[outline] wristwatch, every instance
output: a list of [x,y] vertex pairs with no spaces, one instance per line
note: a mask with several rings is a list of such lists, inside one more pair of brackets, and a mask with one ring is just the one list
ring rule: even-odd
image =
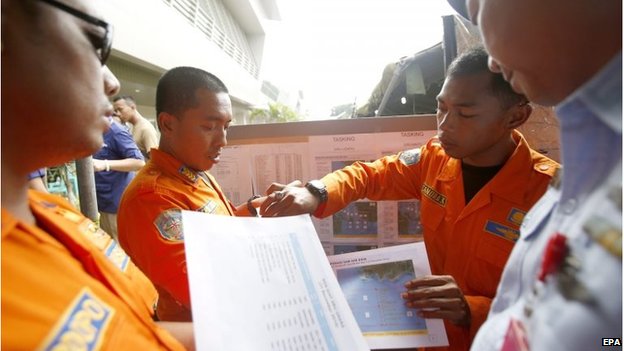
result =
[[258,217],[258,213],[256,209],[252,204],[252,201],[260,197],[259,195],[253,194],[247,201],[247,208],[252,217]]
[[317,208],[313,214],[316,217],[320,217],[324,210],[328,199],[328,193],[325,185],[319,180],[310,180],[305,186],[307,190],[319,199],[319,204]]

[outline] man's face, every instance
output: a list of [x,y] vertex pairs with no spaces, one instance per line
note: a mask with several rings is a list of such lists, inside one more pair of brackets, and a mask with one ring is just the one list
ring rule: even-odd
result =
[[135,109],[133,105],[129,105],[127,101],[123,99],[119,99],[113,103],[114,109],[115,111],[118,115],[122,122],[127,123],[133,115],[135,111]]
[[175,157],[184,164],[198,171],[208,170],[219,161],[221,149],[227,144],[227,131],[232,119],[232,112],[231,101],[227,93],[217,93],[204,89],[198,89],[196,95],[198,106],[187,110],[172,120],[172,129],[162,135],[169,139]]
[[[103,28],[88,23],[50,5],[40,2],[21,3],[17,0],[3,0],[2,43],[2,150],[12,150],[12,157],[20,158],[27,168],[61,163],[91,154],[101,147],[103,132],[108,128],[107,117],[113,114],[106,93],[107,89],[102,67],[90,38],[102,35]],[[101,18],[94,8],[95,1],[68,0],[64,3],[88,14]],[[24,6],[33,6],[39,15],[33,16]]]
[[453,158],[462,159],[467,163],[476,166],[495,166],[489,162],[498,155],[496,146],[509,141],[509,130],[506,126],[508,109],[503,109],[499,99],[493,95],[490,89],[490,80],[493,75],[489,72],[485,72],[456,77],[447,78],[437,98],[438,102],[437,117],[439,139],[446,153]]
[[493,71],[502,73],[516,91],[525,94],[530,101],[546,105],[558,104],[587,78],[579,74],[579,62],[589,49],[578,45],[575,37],[587,33],[579,33],[572,16],[565,16],[570,10],[566,1],[522,0],[466,0],[467,9],[472,21],[478,25],[483,36],[484,44],[490,56],[490,66]]

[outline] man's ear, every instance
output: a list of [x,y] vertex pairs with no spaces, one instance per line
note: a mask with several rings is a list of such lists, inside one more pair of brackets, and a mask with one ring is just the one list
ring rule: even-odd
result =
[[519,127],[527,121],[533,110],[531,105],[528,102],[524,102],[517,105],[512,106],[508,112],[509,116],[507,126],[510,129],[515,129]]
[[165,112],[161,112],[157,117],[157,121],[158,127],[161,133],[168,133],[175,129],[176,125],[177,125],[178,119],[173,115],[169,113]]

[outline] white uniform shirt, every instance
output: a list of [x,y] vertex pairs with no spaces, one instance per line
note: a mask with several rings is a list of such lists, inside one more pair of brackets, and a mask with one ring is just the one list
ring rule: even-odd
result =
[[[520,239],[516,244],[507,264],[487,321],[481,328],[474,340],[471,350],[500,350],[511,319],[519,320],[525,325],[531,350],[594,350],[602,348],[602,338],[622,338],[622,257],[609,251],[609,245],[600,243],[586,232],[603,233],[607,231],[618,234],[621,246],[622,212],[622,61],[620,52],[605,68],[558,106],[557,111],[561,124],[563,157],[563,176],[561,189],[551,187],[526,216],[522,225]],[[557,232],[567,236],[569,256],[579,264],[575,274],[576,283],[560,289],[556,274],[549,275],[543,283],[536,280],[548,239]],[[586,293],[593,301],[587,302],[564,298],[562,290],[578,294]]]

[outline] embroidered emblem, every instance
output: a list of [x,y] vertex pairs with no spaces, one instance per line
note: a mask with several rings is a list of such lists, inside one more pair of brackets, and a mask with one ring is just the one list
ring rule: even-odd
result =
[[402,152],[399,157],[400,160],[404,165],[409,166],[418,163],[420,159],[420,149],[418,148],[419,149],[414,149]]
[[186,166],[181,166],[178,171],[179,173],[190,181],[194,183],[197,181],[199,176],[192,170]]
[[171,241],[181,241],[184,239],[182,230],[181,213],[180,209],[170,209],[163,212],[158,216],[154,222],[154,224],[162,237],[166,240]]
[[211,214],[214,213],[217,207],[217,203],[215,201],[211,200],[208,201],[208,202],[197,210],[198,212],[202,212]]
[[520,226],[526,214],[526,212],[515,208],[512,208],[507,218],[508,221],[517,225]]
[[114,310],[102,301],[87,288],[83,288],[78,294],[46,339],[44,346],[40,349],[49,350],[78,349],[85,350],[96,350],[100,348],[102,340],[106,331],[114,314]]
[[446,202],[447,198],[441,194],[431,187],[426,184],[423,184],[421,189],[421,193],[428,198],[435,202],[439,205],[443,207],[445,207]]
[[121,247],[115,240],[111,240],[108,246],[104,252],[108,259],[123,272],[125,272],[129,261],[129,257]]
[[583,225],[583,229],[588,236],[611,254],[621,259],[622,257],[622,232],[621,228],[617,228],[611,224],[605,219],[598,216],[593,216]]
[[515,243],[518,239],[520,234],[519,231],[510,227],[488,220],[486,223],[484,230],[490,233],[501,237],[507,240],[511,241]]

